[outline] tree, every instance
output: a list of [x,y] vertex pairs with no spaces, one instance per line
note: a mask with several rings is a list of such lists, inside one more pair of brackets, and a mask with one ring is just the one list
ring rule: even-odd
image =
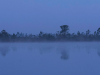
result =
[[96,30],[94,33],[94,40],[96,38],[97,34]]
[[77,34],[79,37],[81,33],[78,31]]
[[16,35],[18,37],[20,37],[20,33],[18,31]]
[[86,36],[90,34],[90,30],[88,29],[86,32]]
[[40,30],[39,37],[42,37],[43,36],[43,32],[41,31]]
[[12,37],[11,35],[11,40],[14,41],[15,41],[16,37],[17,36],[13,33]]
[[1,32],[2,36],[8,36],[8,32],[7,34],[6,30],[2,30]]
[[60,26],[61,30],[60,33],[62,33],[66,34],[68,32],[69,28],[69,26],[67,25],[64,25]]
[[9,35],[11,35],[7,33],[6,30],[2,30],[1,33],[1,35],[0,35],[2,39],[2,41],[9,41]]
[[97,35],[100,35],[100,28],[98,28],[97,33]]

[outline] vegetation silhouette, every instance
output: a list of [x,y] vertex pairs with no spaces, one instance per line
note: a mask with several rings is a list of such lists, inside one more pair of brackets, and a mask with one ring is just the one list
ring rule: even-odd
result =
[[60,42],[75,41],[100,41],[100,28],[98,28],[95,32],[94,30],[94,34],[89,33],[92,32],[88,29],[85,33],[83,32],[78,31],[77,34],[73,33],[71,33],[73,34],[69,33],[69,26],[67,25],[62,25],[60,26],[61,30],[62,31],[56,31],[58,32],[54,34],[50,33],[45,33],[41,31],[40,32],[38,35],[28,34],[26,32],[26,34],[18,32],[16,33],[10,34],[7,32],[5,31],[7,30],[2,30],[0,33],[0,42]]

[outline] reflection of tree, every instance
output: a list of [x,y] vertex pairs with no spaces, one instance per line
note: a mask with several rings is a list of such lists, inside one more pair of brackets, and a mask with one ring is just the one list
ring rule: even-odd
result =
[[70,59],[69,58],[69,56],[68,51],[69,53],[69,48],[67,48],[65,44],[61,44],[57,46],[57,50],[59,54],[60,52],[61,56],[60,58],[64,60]]
[[4,47],[0,47],[0,52],[2,56],[7,56],[5,55],[9,52],[9,48],[5,46]]
[[68,54],[66,50],[63,50],[61,53],[61,59],[67,60],[69,58]]
[[99,51],[97,53],[100,57],[100,51]]

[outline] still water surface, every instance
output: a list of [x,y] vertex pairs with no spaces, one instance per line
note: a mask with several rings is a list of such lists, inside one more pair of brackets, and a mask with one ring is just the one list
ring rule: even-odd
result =
[[79,42],[75,42],[73,43],[0,43],[0,75],[100,75],[100,43],[98,42]]

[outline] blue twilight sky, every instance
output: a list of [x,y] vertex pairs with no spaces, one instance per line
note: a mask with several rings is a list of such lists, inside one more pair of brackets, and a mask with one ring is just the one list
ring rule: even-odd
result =
[[55,33],[56,31],[60,31],[60,27],[58,26],[65,24],[69,25],[70,29],[70,33],[76,32],[75,33],[79,30],[79,31],[84,32],[89,29],[93,33],[99,26],[100,28],[100,0],[0,0],[0,32],[3,29],[10,33],[16,33],[17,31],[25,33],[29,33],[36,34],[40,32],[41,31],[48,33]]

